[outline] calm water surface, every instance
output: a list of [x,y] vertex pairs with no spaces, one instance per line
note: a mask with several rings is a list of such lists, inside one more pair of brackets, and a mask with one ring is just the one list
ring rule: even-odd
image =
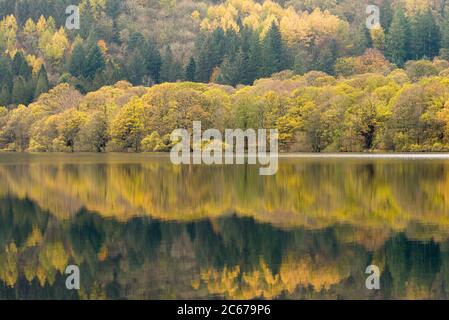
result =
[[[408,158],[394,157],[288,157],[281,159],[277,176],[259,176],[258,167],[245,165],[225,166],[173,166],[166,155],[44,155],[0,154],[0,299],[175,299],[212,298],[363,299],[445,299],[449,298],[449,160],[437,156]],[[65,267],[70,264],[78,265],[81,272],[81,290],[72,292],[65,288]],[[365,289],[365,268],[373,263],[381,269],[381,289],[373,291]]]

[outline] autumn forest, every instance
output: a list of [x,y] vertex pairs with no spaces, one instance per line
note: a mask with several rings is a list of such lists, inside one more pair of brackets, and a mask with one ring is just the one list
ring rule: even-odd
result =
[[[366,3],[362,1],[302,0],[257,2],[252,0],[200,1],[127,1],[109,0],[55,1],[1,0],[0,8],[0,149],[11,151],[138,151],[168,151],[171,146],[169,135],[175,128],[190,128],[193,120],[203,121],[203,128],[278,128],[282,151],[292,152],[301,151],[325,152],[334,151],[445,151],[449,149],[449,21],[449,9],[444,1],[410,0],[376,1],[380,14],[379,26],[371,30],[366,27]],[[65,28],[65,8],[71,4],[79,5],[81,22],[79,31]],[[180,29],[171,28],[175,20]]]
[[[167,299],[449,299],[449,38],[449,0],[0,0],[0,215],[0,299]],[[172,131],[183,128],[192,134],[194,121],[201,121],[202,129],[257,129],[277,129],[281,157],[276,157],[276,175],[260,176],[261,163],[174,164],[168,151],[173,150]],[[378,267],[379,288],[367,286],[367,267]],[[79,8],[79,28],[67,27],[69,6]],[[78,269],[78,285],[67,284],[68,267]]]

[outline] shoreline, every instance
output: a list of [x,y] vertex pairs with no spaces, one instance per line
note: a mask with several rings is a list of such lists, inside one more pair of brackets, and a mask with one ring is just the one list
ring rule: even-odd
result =
[[[281,159],[305,159],[309,158],[324,159],[407,159],[449,159],[449,152],[412,152],[408,153],[404,152],[397,153],[381,152],[366,153],[360,152],[339,152],[328,153],[306,152],[294,152],[290,153],[280,153],[276,156]],[[80,157],[91,156],[96,157],[121,156],[128,156],[132,158],[139,157],[168,158],[170,157],[170,152],[75,152],[71,153],[67,152],[20,152],[0,151],[0,158],[4,156],[46,156]],[[254,155],[242,154],[235,155],[232,157],[250,157]],[[267,154],[267,157],[274,157],[274,156]]]

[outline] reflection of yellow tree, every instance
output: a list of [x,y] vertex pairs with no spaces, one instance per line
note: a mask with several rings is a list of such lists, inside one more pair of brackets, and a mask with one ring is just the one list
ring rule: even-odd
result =
[[[25,279],[30,282],[36,279],[42,287],[47,284],[51,285],[55,283],[57,273],[63,273],[68,263],[69,257],[62,243],[49,243],[40,247],[36,247],[30,248],[26,246],[23,248],[18,249],[14,243],[7,246],[3,252],[0,251],[0,279],[8,285],[12,287],[15,285],[20,273],[24,275]],[[30,237],[37,237],[34,231]],[[19,256],[21,262],[19,268]]]
[[[349,276],[349,272],[343,271],[336,261],[328,261],[323,258],[318,256],[313,259],[310,254],[298,259],[291,256],[286,257],[282,263],[278,274],[274,274],[267,264],[261,259],[258,269],[250,272],[242,272],[239,266],[232,268],[225,267],[223,270],[208,269],[201,273],[201,279],[210,293],[232,299],[249,299],[260,298],[273,299],[285,292],[293,294],[298,287],[311,288],[316,292],[320,292],[323,290],[328,290],[334,285],[338,284]],[[199,288],[199,284],[195,282],[194,287]]]
[[9,286],[13,287],[17,280],[19,272],[18,273],[17,258],[17,246],[13,243],[5,247],[5,252],[0,252],[0,279],[4,282]]
[[[278,173],[273,177],[260,177],[256,166],[173,166],[167,158],[142,155],[99,155],[81,157],[77,159],[66,156],[48,158],[42,155],[36,163],[31,156],[24,156],[22,164],[0,166],[0,177],[4,182],[0,188],[2,194],[11,193],[21,198],[30,198],[60,218],[68,218],[84,207],[105,216],[124,221],[136,216],[149,215],[155,218],[186,221],[223,216],[232,212],[287,228],[301,226],[314,229],[324,228],[338,223],[356,226],[361,232],[338,235],[345,242],[363,243],[369,248],[378,248],[388,236],[389,231],[407,230],[409,236],[422,239],[424,232],[410,227],[415,224],[438,226],[437,230],[432,229],[427,236],[442,240],[446,238],[449,225],[448,211],[449,195],[448,191],[449,171],[447,165],[440,163],[431,164],[388,162],[371,163],[360,161],[352,161],[348,164],[341,161],[314,163],[308,160],[286,160],[281,162]],[[37,235],[29,241],[34,242],[39,240]]]
[[306,256],[298,260],[290,256],[286,258],[281,267],[280,272],[280,278],[286,289],[289,293],[293,293],[298,286],[306,287],[311,286],[315,291],[319,292],[322,290],[329,290],[331,286],[337,284],[350,275],[348,274],[341,274],[335,262],[327,261],[321,257],[315,257],[315,261],[313,261],[310,255],[306,255]]

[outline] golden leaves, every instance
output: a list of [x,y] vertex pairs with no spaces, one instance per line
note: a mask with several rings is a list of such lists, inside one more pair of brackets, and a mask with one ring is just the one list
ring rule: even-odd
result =
[[16,39],[18,28],[17,21],[13,15],[10,15],[3,18],[0,22],[0,48],[8,52],[14,50],[16,47]]
[[202,283],[211,294],[222,296],[228,299],[255,299],[260,298],[273,299],[285,292],[293,295],[298,287],[311,288],[316,292],[320,292],[323,290],[329,290],[332,286],[336,285],[349,276],[349,273],[339,271],[338,264],[334,261],[327,261],[322,257],[316,256],[312,259],[311,255],[306,255],[298,259],[290,255],[285,258],[282,263],[278,274],[273,274],[271,269],[265,261],[261,260],[257,269],[242,273],[239,265],[232,268],[226,267],[220,271],[215,269],[211,269],[201,272],[201,283],[195,282],[195,289],[200,290]]
[[293,7],[283,8],[277,3],[270,1],[264,1],[262,5],[250,0],[228,0],[227,2],[209,8],[207,16],[201,23],[201,28],[205,30],[213,30],[221,26],[224,30],[233,29],[239,32],[239,28],[236,22],[239,16],[242,20],[243,25],[252,28],[260,33],[262,39],[269,29],[273,22],[280,25],[280,29],[283,37],[289,45],[302,44],[309,45],[313,42],[321,42],[325,37],[336,36],[343,29],[348,28],[347,23],[341,20],[327,11],[322,11],[318,8],[314,10],[310,13],[306,11],[298,13]]

